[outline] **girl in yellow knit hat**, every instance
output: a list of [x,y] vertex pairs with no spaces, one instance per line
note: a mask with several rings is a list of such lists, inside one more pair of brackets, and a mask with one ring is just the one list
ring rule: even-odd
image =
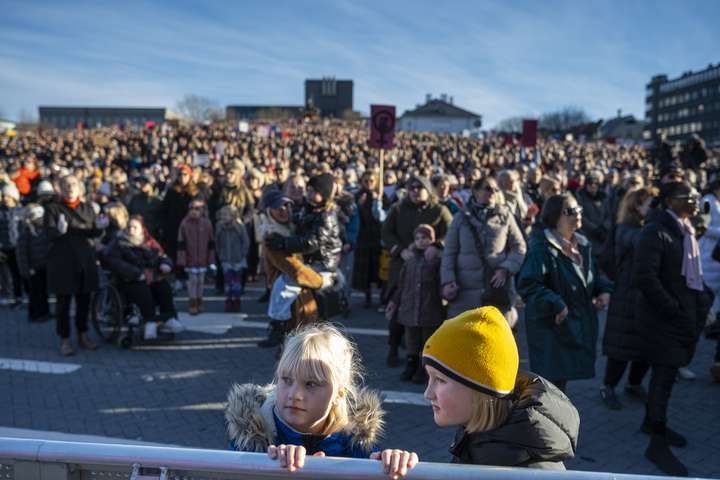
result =
[[533,373],[518,372],[519,362],[518,350],[511,330],[501,312],[494,307],[484,307],[468,311],[443,323],[424,345],[423,363],[430,379],[424,395],[431,402],[435,423],[439,426],[458,426],[456,437],[451,449],[454,463],[553,469],[564,469],[563,460],[573,457],[576,449],[579,424],[578,412],[567,397],[551,383]]

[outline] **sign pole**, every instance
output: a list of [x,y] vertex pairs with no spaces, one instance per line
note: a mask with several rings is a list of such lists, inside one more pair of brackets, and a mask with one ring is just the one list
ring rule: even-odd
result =
[[385,150],[380,148],[379,170],[378,187],[379,191],[378,192],[378,198],[381,205],[382,205],[383,194],[384,190],[384,158]]

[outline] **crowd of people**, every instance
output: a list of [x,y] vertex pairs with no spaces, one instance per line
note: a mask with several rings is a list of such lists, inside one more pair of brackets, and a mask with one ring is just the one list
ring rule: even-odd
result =
[[[206,280],[225,295],[225,312],[238,313],[246,283],[262,281],[270,319],[268,335],[258,346],[278,349],[278,379],[302,375],[328,382],[328,371],[298,372],[298,360],[282,367],[285,353],[298,341],[287,335],[339,313],[348,316],[357,308],[376,308],[388,318],[388,367],[404,366],[401,380],[429,384],[426,394],[431,400],[447,377],[493,398],[494,420],[472,421],[471,436],[503,424],[516,406],[507,397],[521,387],[543,385],[535,393],[563,399],[568,381],[594,377],[599,334],[607,361],[599,396],[611,410],[623,407],[615,391],[629,363],[630,370],[626,393],[647,403],[642,429],[652,437],[645,455],[665,472],[681,475],[688,472],[669,448],[685,446],[685,437],[667,427],[667,408],[676,376],[693,377],[688,367],[702,333],[718,343],[712,374],[720,383],[720,219],[720,155],[695,139],[685,146],[663,142],[657,147],[548,139],[526,148],[514,136],[494,134],[480,137],[399,132],[381,167],[378,153],[367,146],[367,128],[363,123],[291,121],[243,132],[228,125],[28,131],[0,139],[0,240],[2,292],[10,308],[20,308],[27,293],[29,321],[42,322],[51,318],[48,295],[56,297],[55,317],[62,355],[72,355],[70,308],[74,300],[77,347],[93,350],[98,346],[87,336],[90,299],[105,274],[141,313],[144,339],[156,339],[159,331],[182,332],[173,294],[186,289],[189,315],[202,315]],[[462,338],[461,318],[485,319],[487,315],[463,317],[481,306],[496,306],[510,332],[516,331],[523,307],[532,374],[506,373],[502,389],[486,387],[499,380],[487,371],[488,357],[469,367],[458,361],[442,331]],[[456,458],[468,463],[493,463],[480,447],[487,438],[459,436],[460,444],[471,442]],[[513,466],[560,461],[574,450],[574,438],[560,438],[568,446],[558,458],[513,457]],[[237,427],[231,436],[236,449],[267,449],[275,440],[246,439]],[[276,418],[274,432],[285,442],[297,429],[290,418]],[[381,453],[377,458],[410,466],[416,462],[410,452]],[[350,303],[353,289],[365,295],[362,307]],[[598,312],[608,310],[605,331],[599,332]],[[573,406],[550,415],[572,417]],[[500,341],[478,333],[478,343]],[[348,453],[359,446],[343,437]],[[336,334],[322,331],[323,342]],[[650,371],[648,389],[641,383]]]

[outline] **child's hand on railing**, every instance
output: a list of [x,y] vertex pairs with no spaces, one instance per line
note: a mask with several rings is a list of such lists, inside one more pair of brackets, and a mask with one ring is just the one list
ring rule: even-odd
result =
[[415,452],[411,452],[395,449],[387,449],[380,452],[374,452],[370,455],[370,459],[380,460],[382,461],[384,470],[387,475],[394,480],[396,480],[406,475],[408,470],[413,468],[419,461],[417,454]]
[[[292,472],[303,467],[305,463],[306,451],[305,446],[287,445],[282,444],[277,446],[273,445],[269,446],[267,451],[269,458],[274,459],[272,460],[278,459],[282,468],[286,468],[290,472]],[[325,456],[324,452],[320,451],[312,455],[314,456],[321,457]]]

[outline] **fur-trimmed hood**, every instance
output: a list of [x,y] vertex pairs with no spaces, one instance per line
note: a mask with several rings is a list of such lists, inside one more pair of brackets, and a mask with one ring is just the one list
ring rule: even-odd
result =
[[[225,413],[228,437],[238,451],[257,452],[266,452],[268,446],[274,442],[278,435],[273,413],[275,402],[275,384],[270,384],[263,386],[252,384],[234,384],[229,391]],[[355,399],[349,399],[349,421],[342,432],[350,438],[350,448],[371,452],[382,434],[384,422],[383,417],[382,400],[376,392],[368,389],[361,389]]]

